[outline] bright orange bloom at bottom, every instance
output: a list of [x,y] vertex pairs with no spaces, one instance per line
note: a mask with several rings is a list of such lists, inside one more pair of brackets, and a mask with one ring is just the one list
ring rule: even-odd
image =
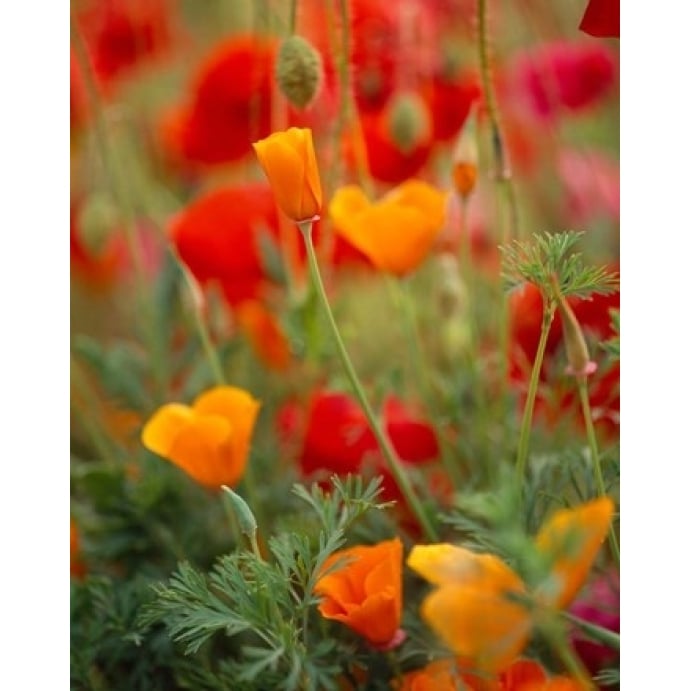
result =
[[460,688],[470,691],[582,691],[581,685],[573,679],[563,676],[549,677],[543,668],[535,661],[524,659],[517,660],[496,677],[481,677],[463,672],[467,667],[459,657],[434,661],[423,668],[408,673],[391,683],[394,691],[456,691]]
[[615,505],[607,496],[570,509],[556,511],[540,531],[535,540],[537,549],[547,559],[549,566],[545,578],[529,593],[520,577],[497,557],[490,554],[477,554],[467,549],[449,544],[415,546],[408,559],[408,565],[431,583],[438,586],[423,602],[421,615],[452,651],[470,661],[475,668],[492,673],[505,669],[521,652],[528,642],[534,622],[532,614],[522,601],[529,599],[538,609],[557,610],[567,606],[583,584],[609,527]]
[[147,449],[169,460],[183,470],[197,482],[207,487],[217,489],[222,485],[234,486],[243,475],[248,455],[250,440],[260,405],[248,392],[238,388],[227,386],[219,386],[208,391],[198,397],[191,407],[176,402],[162,406],[145,425],[142,434],[142,442]]
[[402,565],[403,547],[399,538],[369,546],[358,546],[336,552],[329,557],[323,566],[325,571],[342,559],[343,565],[321,577],[315,587],[315,592],[323,597],[319,607],[320,614],[328,619],[333,619],[341,622],[376,646],[386,646],[394,641],[398,633],[402,614]]

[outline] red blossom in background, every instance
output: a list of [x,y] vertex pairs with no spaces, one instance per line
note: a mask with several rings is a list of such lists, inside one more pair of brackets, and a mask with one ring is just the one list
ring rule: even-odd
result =
[[97,78],[106,85],[129,72],[144,61],[163,54],[170,46],[173,35],[173,19],[171,0],[92,0],[81,4],[77,16],[77,23],[83,35],[92,59]]
[[201,285],[214,281],[219,282],[225,296],[232,305],[259,296],[269,279],[262,265],[259,244],[260,233],[265,232],[278,243],[278,220],[273,194],[269,186],[262,183],[235,186],[216,190],[203,195],[182,210],[170,223],[169,232],[171,239],[181,258]]
[[161,135],[165,152],[177,163],[184,166],[208,166],[237,161],[251,153],[253,142],[268,135],[271,130],[271,106],[272,84],[276,47],[276,42],[249,35],[233,37],[216,46],[198,67],[191,81],[190,90],[184,103],[171,111],[163,118]]
[[620,38],[620,0],[589,0],[589,1],[579,27],[581,31],[595,37],[610,38]]
[[473,74],[460,73],[450,76],[439,72],[428,81],[423,84],[422,89],[427,101],[432,118],[433,128],[433,138],[437,141],[447,141],[457,136],[465,122],[475,101],[481,97],[481,90],[478,77]]
[[[303,474],[326,480],[331,474],[346,475],[350,473],[360,473],[369,468],[373,474],[384,475],[384,498],[401,498],[386,467],[375,437],[362,410],[355,400],[345,393],[321,391],[313,395],[305,414],[293,404],[281,412],[280,419],[283,437],[293,442],[297,436],[299,443],[298,461]],[[386,430],[397,453],[405,463],[419,464],[436,459],[440,451],[433,427],[425,420],[416,414],[410,405],[391,395],[383,403],[383,415]]]
[[512,88],[518,89],[517,98],[522,94],[528,108],[536,117],[549,118],[558,115],[560,110],[572,113],[580,112],[595,105],[615,88],[617,80],[617,66],[614,52],[605,44],[584,42],[558,42],[543,44],[527,53],[516,56],[513,71]]

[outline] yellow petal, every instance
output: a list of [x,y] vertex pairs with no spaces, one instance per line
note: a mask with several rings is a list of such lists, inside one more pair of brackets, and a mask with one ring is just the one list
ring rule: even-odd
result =
[[470,659],[477,668],[489,672],[496,672],[508,666],[520,653],[527,643],[531,627],[531,617],[524,607],[508,598],[509,592],[499,591],[481,584],[469,585],[443,585],[424,600],[421,611],[423,618],[452,651],[461,656]]
[[462,547],[445,543],[441,544],[416,546],[412,549],[407,561],[408,566],[434,585],[484,583],[498,589],[506,589],[523,590],[522,580],[502,561],[492,554],[478,554]]
[[601,545],[607,534],[614,511],[614,502],[608,497],[603,497],[571,509],[563,509],[555,512],[542,528],[536,538],[536,543],[541,552],[547,555],[553,565],[549,578],[535,589],[536,598],[545,605],[563,608],[571,602],[585,581]]
[[178,434],[189,422],[193,416],[193,412],[190,407],[176,403],[170,403],[161,407],[145,425],[142,431],[142,443],[149,450],[159,455],[167,458]]

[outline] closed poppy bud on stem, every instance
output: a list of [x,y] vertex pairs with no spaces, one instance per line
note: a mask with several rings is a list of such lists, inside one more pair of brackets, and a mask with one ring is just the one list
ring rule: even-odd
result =
[[280,48],[276,65],[276,78],[281,91],[293,106],[302,109],[309,105],[315,98],[323,79],[323,68],[321,56],[314,46],[301,36],[293,35],[283,41]]
[[474,128],[469,118],[469,123],[462,129],[457,141],[453,154],[452,180],[455,190],[461,198],[466,199],[472,192],[476,186],[478,170],[478,154]]
[[597,364],[590,360],[588,348],[579,322],[570,306],[560,291],[556,277],[552,276],[552,283],[558,302],[559,309],[562,317],[564,340],[566,348],[568,364],[567,372],[576,377],[587,377],[597,369]]
[[408,155],[418,147],[428,143],[432,133],[432,122],[428,107],[420,95],[411,91],[404,91],[395,96],[388,113],[388,124],[391,136],[400,151]]
[[322,204],[322,190],[313,142],[311,128],[289,128],[288,130],[277,132],[253,144],[256,155],[267,177],[279,207],[289,218],[299,224],[318,219]]

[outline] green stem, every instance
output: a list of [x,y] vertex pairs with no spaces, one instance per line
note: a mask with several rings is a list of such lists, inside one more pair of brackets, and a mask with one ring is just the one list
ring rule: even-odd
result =
[[187,268],[178,255],[174,252],[175,258],[182,273],[192,298],[195,325],[206,356],[217,384],[220,386],[226,385],[226,381],[220,361],[216,350],[212,344],[210,334],[202,314],[202,304],[203,296],[200,288]]
[[604,644],[614,650],[620,650],[620,635],[608,629],[604,628],[582,619],[563,610],[562,614],[566,619],[576,625],[592,638],[599,642]]
[[148,342],[152,369],[159,399],[165,399],[166,383],[165,355],[157,334],[155,320],[155,309],[150,300],[145,300],[145,296],[150,295],[146,287],[146,276],[144,260],[136,231],[132,201],[124,178],[119,173],[114,154],[111,149],[102,104],[96,85],[96,80],[88,56],[84,41],[78,28],[71,22],[71,34],[76,55],[84,80],[89,101],[94,118],[96,143],[104,168],[107,183],[114,201],[123,214],[126,243],[134,265],[136,300],[138,304],[145,337]]
[[423,392],[423,397],[432,416],[434,426],[440,449],[442,463],[455,489],[460,489],[462,485],[462,479],[457,465],[450,456],[448,443],[438,422],[439,418],[434,401],[434,388],[429,374],[429,370],[425,365],[419,330],[417,324],[408,284],[403,284],[401,279],[387,277],[389,288],[396,304],[403,316],[403,324],[407,335],[406,339],[410,348],[410,355],[415,367],[417,378]]
[[519,482],[523,482],[524,479],[529,446],[529,441],[536,395],[549,333],[556,309],[556,303],[546,298],[544,309],[539,343],[532,370],[527,397],[522,420],[520,432],[516,465],[516,477]]
[[508,222],[504,236],[504,243],[517,236],[518,228],[518,213],[517,202],[500,123],[499,112],[491,72],[489,52],[489,38],[487,22],[487,0],[478,0],[477,7],[478,31],[478,49],[481,75],[484,97],[490,124],[495,177],[498,183],[504,188],[506,204],[508,209]]
[[[596,437],[589,400],[587,385],[587,381],[585,377],[578,377],[578,386],[580,402],[585,423],[591,458],[593,464],[598,493],[602,497],[606,496],[606,491]],[[610,523],[609,532],[609,541],[611,550],[618,565],[620,561],[620,554],[618,542],[614,528]]]
[[437,533],[412,487],[393,446],[371,407],[345,347],[330,307],[319,269],[312,239],[312,223],[308,221],[299,225],[305,242],[311,276],[335,341],[340,359],[355,394],[363,410],[389,469],[409,506],[417,518],[427,538],[434,543],[438,540]]
[[588,671],[567,640],[564,633],[561,629],[558,633],[554,632],[549,637],[549,641],[555,651],[562,661],[570,675],[578,681],[582,688],[590,691],[594,691],[595,687]]
[[298,0],[291,0],[290,6],[289,25],[289,36],[295,34],[296,28],[297,12],[297,8]]

